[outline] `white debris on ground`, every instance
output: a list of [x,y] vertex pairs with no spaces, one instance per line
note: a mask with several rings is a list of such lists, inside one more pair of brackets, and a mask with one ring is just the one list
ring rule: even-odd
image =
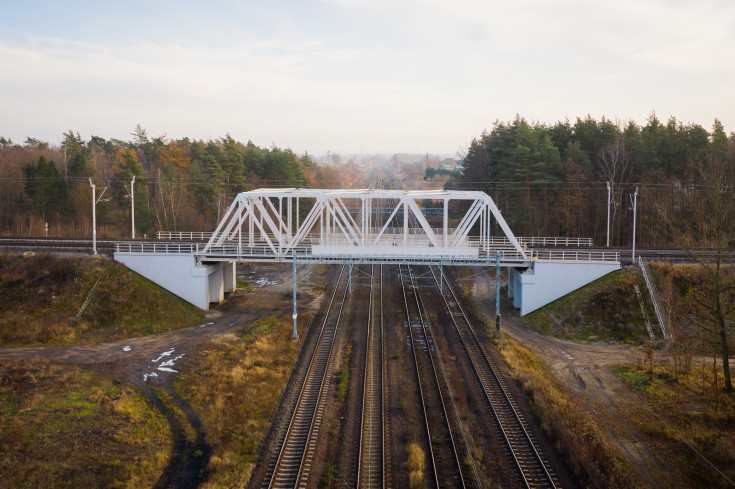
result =
[[126,352],[131,351],[132,348],[129,346],[124,346],[122,350]]
[[263,277],[256,281],[256,285],[260,288],[268,286],[277,285],[279,281],[271,280],[267,279],[269,278]]
[[[185,354],[181,354],[177,356],[164,361],[157,365],[152,366],[159,371],[165,372],[178,373],[179,371],[172,368],[171,367],[175,366],[175,362],[185,356]],[[157,358],[152,360],[154,364],[159,362],[165,357],[170,357],[176,349],[173,348],[169,350],[162,352]],[[158,373],[154,372],[143,374],[144,383],[150,377],[158,377]],[[147,369],[151,369],[150,364]]]
[[152,360],[153,362],[157,362],[161,360],[162,358],[166,356],[170,356],[175,350],[176,349],[171,349],[171,350],[163,352],[162,352],[158,358]]

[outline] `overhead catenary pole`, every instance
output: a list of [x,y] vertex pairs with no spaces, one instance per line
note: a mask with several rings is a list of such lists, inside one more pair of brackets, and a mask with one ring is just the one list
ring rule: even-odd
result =
[[633,203],[633,228],[632,251],[632,260],[634,264],[635,262],[636,228],[637,206],[637,197],[639,188],[636,185],[635,191],[632,197]]
[[[102,200],[102,197],[107,189],[107,187],[105,187],[99,197],[98,199],[96,196],[96,185],[90,177],[89,182],[91,186],[92,192],[92,217],[93,221],[92,225],[93,231],[93,255],[97,255],[96,242],[96,204]],[[106,202],[111,199],[105,199]]]
[[501,273],[500,266],[500,252],[496,256],[496,309],[495,338],[499,339],[500,335],[500,325],[501,321],[500,304]]
[[611,195],[611,186],[609,180],[607,183],[608,198],[607,196],[607,223],[606,242],[606,246],[609,247],[610,243],[610,217]]
[[134,202],[134,191],[135,175],[133,175],[130,185],[131,185],[130,189],[131,203],[131,229],[132,239],[135,240],[135,216],[134,211],[135,207]]
[[293,316],[292,314],[293,322],[293,328],[292,341],[295,341],[299,339],[297,328],[297,293],[296,286],[297,288],[296,275],[296,262],[295,249],[292,253],[293,273]]

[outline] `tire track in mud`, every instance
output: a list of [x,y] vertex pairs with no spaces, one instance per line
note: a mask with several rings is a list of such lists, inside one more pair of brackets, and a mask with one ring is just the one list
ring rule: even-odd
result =
[[[167,420],[170,426],[173,445],[169,461],[155,485],[153,489],[178,488],[186,489],[195,488],[208,477],[207,467],[212,453],[212,448],[207,442],[206,432],[200,419],[196,414],[175,392],[170,386],[161,382],[153,384],[141,383],[136,384],[142,393],[159,411]],[[191,441],[187,435],[187,428],[193,429],[196,437]],[[160,388],[170,400],[165,399],[156,392],[156,388]],[[181,414],[177,413],[174,407],[178,409]]]

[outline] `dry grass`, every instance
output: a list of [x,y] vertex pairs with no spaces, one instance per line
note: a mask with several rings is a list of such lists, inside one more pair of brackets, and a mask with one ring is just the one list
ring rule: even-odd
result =
[[[27,258],[11,255],[0,255],[0,293],[5,300],[0,301],[0,345],[6,346],[49,343],[66,344],[109,341],[152,334],[188,326],[200,321],[203,317],[200,311],[119,264],[106,258],[65,258],[48,255],[39,255]],[[87,307],[77,320],[77,314],[99,278],[102,277],[91,298]]]
[[174,384],[178,394],[200,415],[208,435],[208,442],[214,451],[208,467],[212,474],[202,487],[242,487],[247,483],[272,417],[297,355],[299,344],[289,341],[292,325],[290,316],[285,315],[278,317],[272,316],[255,321],[240,330],[209,343],[204,350],[191,357],[189,367]]
[[408,459],[406,463],[406,467],[409,473],[409,487],[413,489],[425,487],[424,475],[425,465],[425,453],[417,443],[411,443],[408,447]]
[[[645,365],[633,365],[619,368],[617,373],[637,398],[638,403],[628,406],[623,414],[646,438],[646,442],[655,450],[659,457],[677,467],[688,480],[680,480],[681,487],[732,487],[727,478],[735,482],[735,395],[715,391],[716,384],[721,389],[723,382],[721,367],[713,369],[711,361],[707,361],[702,369],[697,369],[689,375],[679,375],[678,380],[674,380],[673,366],[657,366],[652,374]],[[710,462],[724,474],[718,473],[705,459]]]
[[549,367],[530,350],[508,336],[503,334],[498,346],[514,377],[520,382],[534,412],[541,422],[542,427],[566,457],[576,476],[583,480],[594,481],[603,487],[640,487],[640,482],[635,479],[628,461],[619,448],[610,438],[606,426],[601,426],[598,421],[580,407],[581,401],[575,399],[574,395],[552,377],[549,372]]
[[0,487],[152,487],[168,462],[171,447],[168,423],[138,392],[128,387],[115,385],[110,381],[78,368],[41,361],[11,361],[0,363]]

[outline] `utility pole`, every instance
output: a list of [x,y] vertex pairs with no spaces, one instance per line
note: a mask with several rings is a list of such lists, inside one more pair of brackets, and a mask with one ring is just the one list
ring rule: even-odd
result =
[[499,251],[496,257],[496,309],[495,338],[498,339],[500,338],[501,315],[500,310],[500,296],[501,280],[500,257]]
[[611,195],[611,186],[609,180],[607,183],[608,198],[607,199],[607,231],[606,246],[609,247],[610,243],[610,217]]
[[134,203],[134,185],[136,176],[134,174],[130,183],[130,188],[128,196],[130,197],[131,201],[131,223],[132,239],[135,239],[135,226]]
[[631,197],[633,205],[633,228],[632,251],[632,260],[635,265],[635,255],[636,233],[636,228],[637,206],[637,197],[639,188],[636,185],[635,191],[632,197]]
[[[102,197],[107,189],[107,187],[105,187],[99,197],[96,196],[96,185],[90,177],[89,180],[92,190],[92,201],[93,233],[93,254],[97,256],[96,241],[96,204],[103,200]],[[108,201],[111,199],[104,199],[104,201]]]
[[299,337],[297,327],[297,293],[296,286],[297,288],[296,275],[296,259],[295,250],[293,250],[292,253],[293,280],[293,312],[292,316],[293,320],[293,331],[291,339],[293,341],[297,341]]

